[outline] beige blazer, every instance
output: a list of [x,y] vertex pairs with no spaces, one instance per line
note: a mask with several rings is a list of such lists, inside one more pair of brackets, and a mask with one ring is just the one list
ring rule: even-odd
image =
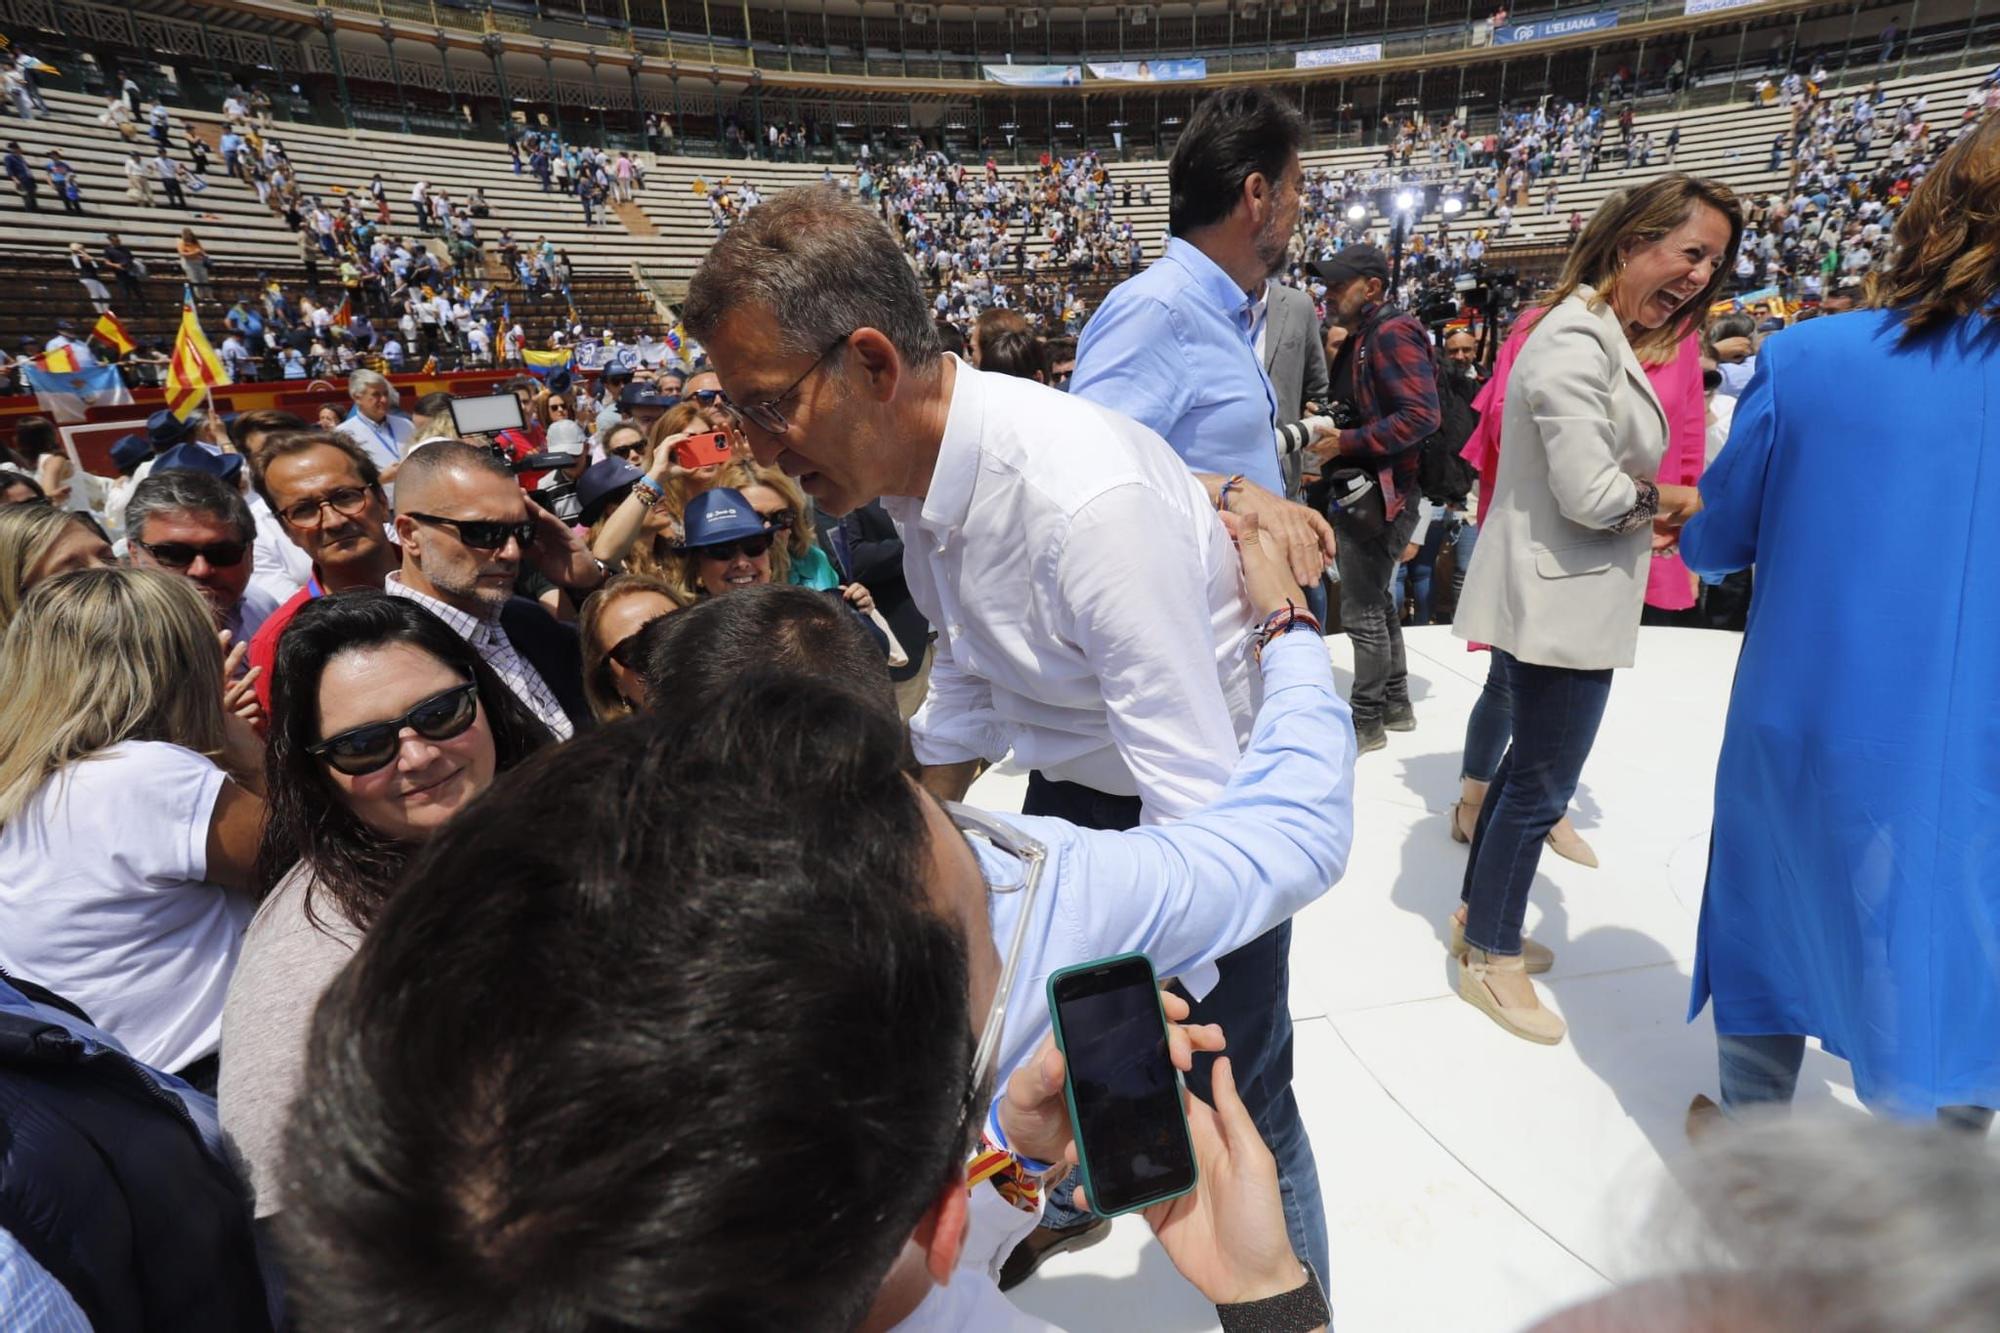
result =
[[1655,479],[1669,437],[1665,412],[1610,307],[1592,308],[1593,291],[1585,286],[1546,313],[1531,331],[1507,382],[1498,473],[1454,620],[1457,636],[1503,648],[1524,662],[1586,670],[1632,665],[1651,556],[1651,524],[1617,535],[1608,529],[1637,504],[1636,478]]

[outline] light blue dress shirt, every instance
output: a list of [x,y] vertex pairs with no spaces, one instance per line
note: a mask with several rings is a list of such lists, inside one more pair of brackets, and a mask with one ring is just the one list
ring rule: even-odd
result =
[[[1125,831],[1097,831],[1049,817],[999,816],[1047,848],[1047,859],[1004,1022],[999,1061],[1000,1084],[1050,1030],[1046,979],[1060,968],[1129,951],[1145,952],[1160,979],[1178,976],[1198,998],[1214,985],[1214,961],[1264,934],[1325,893],[1343,874],[1352,841],[1355,744],[1350,710],[1337,691],[1324,641],[1317,634],[1293,631],[1272,642],[1263,655],[1264,696],[1250,744],[1217,800],[1176,822]],[[989,883],[1019,882],[1019,862],[979,838],[972,841]],[[1022,894],[991,894],[993,938],[1011,940]]]
[[1277,494],[1285,491],[1274,444],[1277,400],[1252,338],[1255,303],[1211,258],[1183,240],[1174,237],[1159,261],[1113,290],[1087,324],[1080,339],[1069,392],[1137,420],[1162,436],[1193,470],[1226,475],[1240,474]]
[[91,1324],[63,1284],[38,1263],[11,1233],[0,1227],[0,1317],[4,1317],[6,1327],[16,1333],[91,1333]]

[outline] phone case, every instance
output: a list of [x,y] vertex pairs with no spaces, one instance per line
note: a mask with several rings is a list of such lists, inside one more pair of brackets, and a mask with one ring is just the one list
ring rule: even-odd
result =
[[[1092,1179],[1089,1156],[1080,1134],[1076,1139],[1079,1160],[1078,1174],[1094,1213],[1107,1217],[1131,1213],[1190,1193],[1199,1185],[1199,1165],[1196,1161],[1184,1111],[1180,1117],[1180,1127],[1192,1168],[1190,1182],[1186,1188],[1173,1190],[1110,1211],[1099,1207]],[[1055,1040],[1067,1059],[1066,1037],[1056,1000],[1056,985],[1061,978],[1074,973],[1097,970],[1111,964],[1136,959],[1145,963],[1164,1033],[1167,1022],[1159,997],[1159,987],[1149,957],[1142,952],[1129,952],[1059,969],[1050,974],[1045,988]],[[1064,1099],[1071,1126],[1075,1127],[1079,1119],[1071,1082],[1064,1078]],[[1185,1092],[1183,1075],[1175,1070],[1176,1089]]]

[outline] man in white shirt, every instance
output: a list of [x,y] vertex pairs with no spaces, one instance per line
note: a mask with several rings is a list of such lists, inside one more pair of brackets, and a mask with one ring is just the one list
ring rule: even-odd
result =
[[[717,242],[693,279],[681,316],[688,331],[704,345],[760,462],[783,466],[828,513],[844,513],[879,496],[904,535],[904,573],[913,599],[939,632],[927,699],[909,725],[926,787],[947,800],[961,797],[981,765],[1008,754],[1032,770],[1027,810],[1108,828],[1178,819],[1212,800],[1237,762],[1256,702],[1244,646],[1252,627],[1227,536],[1202,484],[1160,436],[1124,417],[1035,383],[981,372],[940,351],[928,304],[897,243],[873,211],[826,187],[794,188],[744,217]],[[1324,1270],[1318,1184],[1290,1090],[1289,1019],[1231,1045],[1272,1119],[1294,1247]],[[1238,952],[1281,1001],[1287,983],[1283,925]],[[1067,1227],[1023,1263],[1094,1234],[1086,1220]],[[1217,971],[1206,965],[1181,979],[1197,1001],[1215,986]]]

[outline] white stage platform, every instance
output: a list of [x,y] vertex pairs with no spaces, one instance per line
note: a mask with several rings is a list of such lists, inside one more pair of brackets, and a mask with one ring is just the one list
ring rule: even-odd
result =
[[[1545,854],[1527,918],[1530,931],[1558,955],[1541,989],[1571,1026],[1566,1042],[1551,1049],[1513,1038],[1457,997],[1442,924],[1455,906],[1466,850],[1449,839],[1445,814],[1456,795],[1465,721],[1485,677],[1486,661],[1440,627],[1405,632],[1419,728],[1358,761],[1355,843],[1345,879],[1297,919],[1291,956],[1297,1092],[1316,1152],[1331,1231],[1330,1290],[1340,1333],[1509,1333],[1646,1270],[1643,1227],[1672,1158],[1686,1151],[1683,1117],[1694,1092],[1715,1093],[1714,1042],[1709,1022],[1684,1023],[1719,746],[1738,642],[1736,635],[1691,630],[1643,629],[1636,668],[1620,672],[1572,814],[1603,863],[1594,871]],[[1192,1333],[1217,1327],[1212,1310],[1173,1270],[1139,1218],[1123,1218],[1096,1248],[1055,1258],[1013,1295],[1022,1308],[1069,1329]],[[1854,1103],[1845,1064],[1812,1050],[1800,1083],[1799,1108]],[[1025,776],[995,770],[975,786],[970,799],[991,809],[1019,809]],[[1347,639],[1327,641],[1344,694],[1351,674]]]

